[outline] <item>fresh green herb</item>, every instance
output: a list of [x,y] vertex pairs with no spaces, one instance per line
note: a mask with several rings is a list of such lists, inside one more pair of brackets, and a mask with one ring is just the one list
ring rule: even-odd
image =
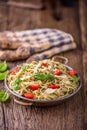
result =
[[4,80],[7,74],[8,74],[8,70],[7,69],[8,65],[7,65],[6,61],[2,62],[0,64],[0,81]]
[[16,78],[15,83],[16,84],[18,84],[19,85],[21,81],[20,78]]
[[20,78],[16,78],[15,82],[14,83],[14,90],[19,90],[20,89],[19,85],[21,81]]
[[0,73],[0,79],[1,81],[4,80],[9,71],[8,70],[4,71],[6,72]]
[[40,80],[54,80],[54,76],[49,74],[46,74],[36,73],[34,76],[35,79]]
[[9,94],[6,92],[1,91],[0,94],[0,101],[6,103],[10,98]]
[[29,68],[29,65],[26,65],[22,67],[23,72],[24,71]]
[[34,75],[34,78],[38,80],[45,80],[45,75],[43,74],[38,73]]
[[15,84],[14,86],[14,90],[20,90],[20,88],[18,84]]
[[79,80],[77,76],[74,76],[73,79],[74,83],[78,84]]
[[56,78],[52,75],[48,74],[44,77],[46,77],[46,80],[54,80]]
[[4,62],[0,63],[0,72],[2,72],[6,71],[8,66],[5,60]]

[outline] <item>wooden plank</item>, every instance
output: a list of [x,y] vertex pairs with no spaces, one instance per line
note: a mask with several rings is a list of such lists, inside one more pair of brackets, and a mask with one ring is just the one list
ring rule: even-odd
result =
[[3,6],[0,4],[0,31],[2,31],[6,29],[7,29],[7,22],[8,12],[7,8]]
[[36,10],[32,10],[19,8],[10,7],[9,16],[9,20],[8,18],[9,24],[8,25],[8,29],[13,30],[23,30],[28,29],[26,30],[30,29],[34,29],[36,27],[37,23],[36,24],[37,20],[39,25],[40,17],[40,15],[38,14],[40,14],[38,10],[34,11]]
[[[5,115],[3,107],[3,105],[4,104],[0,103],[0,116],[1,114],[0,121],[0,129],[3,130],[5,129]],[[1,92],[1,88],[0,89]],[[0,86],[1,87],[1,84]]]
[[84,77],[83,75],[84,85],[84,97],[85,95],[84,99],[84,104],[85,102],[84,106],[85,104],[84,109],[85,125],[84,123],[85,130],[87,129],[87,8],[86,10],[87,5],[87,1],[85,0],[81,1],[83,0],[79,0],[79,11],[80,21],[81,35],[81,40],[82,38],[81,42],[82,42],[83,56],[82,60],[83,62],[83,66],[84,74],[83,72]]
[[[0,5],[0,31],[2,31],[6,29],[7,27],[7,11],[6,7],[4,7]],[[5,118],[4,107],[2,103],[0,103],[0,130],[4,130],[5,128]],[[4,88],[4,84],[0,82],[0,90],[1,92]]]
[[4,1],[6,2],[2,1],[1,3],[2,5],[16,8],[20,8],[29,9],[42,10],[43,9],[43,5],[40,0],[36,1],[32,1],[28,0],[30,1],[24,1],[26,2],[20,1]]

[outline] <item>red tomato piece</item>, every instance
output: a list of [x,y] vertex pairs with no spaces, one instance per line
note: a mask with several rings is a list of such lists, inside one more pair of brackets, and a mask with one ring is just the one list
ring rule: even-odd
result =
[[42,66],[47,67],[48,67],[48,64],[43,62],[42,65]]
[[33,91],[39,89],[40,86],[38,85],[30,85],[30,87]]
[[71,76],[74,76],[78,73],[74,70],[70,70],[69,73]]
[[60,88],[61,87],[56,85],[52,85],[48,87],[54,89]]
[[11,73],[12,75],[16,75],[17,72],[19,72],[19,68],[14,69]]
[[28,93],[24,93],[24,97],[31,99],[35,98],[34,97],[34,94],[30,92]]
[[60,69],[58,69],[53,73],[56,75],[60,75],[61,73]]

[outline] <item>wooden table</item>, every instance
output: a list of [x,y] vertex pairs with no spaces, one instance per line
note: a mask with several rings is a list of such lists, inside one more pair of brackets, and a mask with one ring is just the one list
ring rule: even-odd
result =
[[[46,9],[42,11],[38,10],[23,9],[21,8],[8,7],[0,5],[0,31],[9,30],[24,30],[28,29],[45,28],[54,28],[62,30],[71,34],[72,34],[77,44],[77,49],[72,51],[66,52],[61,54],[69,59],[69,65],[75,69],[79,72],[83,80],[83,84],[81,89],[78,94],[77,94],[72,98],[66,102],[63,103],[59,105],[51,107],[41,108],[30,106],[22,106],[17,104],[13,101],[13,97],[11,98],[11,102],[6,105],[1,103],[0,104],[0,130],[87,130],[87,78],[87,26],[86,22],[87,24],[86,0],[79,0],[79,2],[76,2],[74,7],[66,8],[68,7],[62,7],[62,15],[63,19],[61,21],[57,21],[53,18],[52,14],[53,10],[52,9],[51,2],[49,0],[45,1],[46,7]],[[8,63],[10,67],[11,68],[17,64],[24,62],[22,61],[20,62]],[[2,90],[4,86],[4,83],[0,83],[0,90]]]

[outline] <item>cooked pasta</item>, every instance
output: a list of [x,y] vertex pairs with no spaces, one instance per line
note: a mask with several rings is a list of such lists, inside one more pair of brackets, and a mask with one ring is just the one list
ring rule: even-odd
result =
[[9,88],[17,94],[25,97],[26,98],[38,100],[53,100],[55,99],[64,97],[69,95],[76,91],[79,85],[79,80],[77,74],[74,70],[68,70],[62,63],[50,60],[51,59],[45,59],[47,60],[38,61],[34,61],[31,63],[25,63],[16,67],[10,74],[9,74],[7,79]]

